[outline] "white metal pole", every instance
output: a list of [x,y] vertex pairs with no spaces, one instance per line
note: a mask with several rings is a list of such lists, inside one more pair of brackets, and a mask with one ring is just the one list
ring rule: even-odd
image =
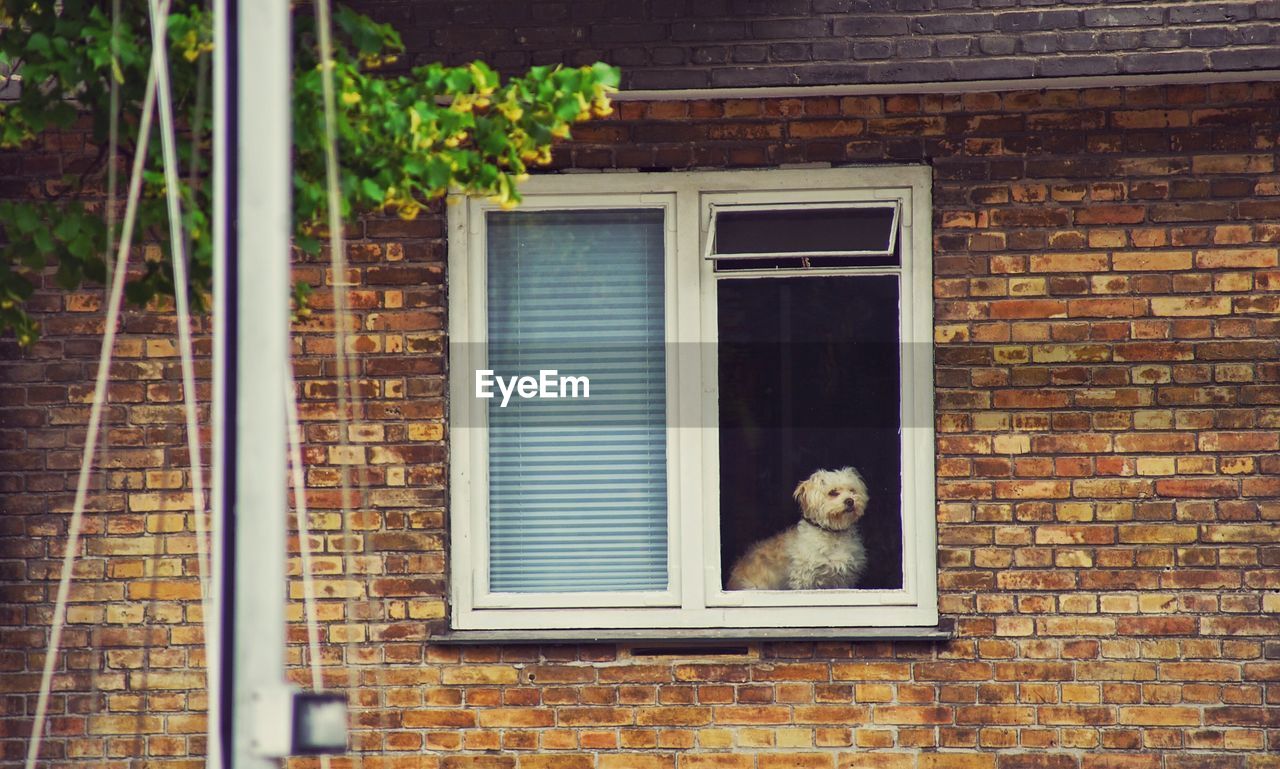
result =
[[212,616],[204,616],[204,631],[210,640],[207,664],[208,672],[207,745],[206,768],[226,769],[230,746],[230,655],[225,655],[223,643],[230,628],[226,579],[231,561],[225,557],[235,551],[227,537],[230,531],[228,504],[233,497],[228,484],[234,482],[234,467],[228,460],[228,426],[235,415],[228,398],[234,384],[228,373],[234,370],[228,342],[235,327],[231,320],[234,308],[230,261],[234,253],[233,209],[235,200],[228,160],[234,152],[235,127],[230,95],[234,80],[233,28],[230,16],[236,5],[235,0],[212,0],[214,26],[212,131],[213,241],[213,333],[211,492],[211,547],[212,585],[209,603],[215,608]]
[[234,641],[233,769],[274,769],[281,761],[263,757],[254,749],[255,691],[285,685],[286,526],[286,416],[283,396],[288,353],[288,309],[291,179],[290,21],[288,0],[256,0],[238,3],[237,33],[237,173],[238,309],[235,527],[236,531]]

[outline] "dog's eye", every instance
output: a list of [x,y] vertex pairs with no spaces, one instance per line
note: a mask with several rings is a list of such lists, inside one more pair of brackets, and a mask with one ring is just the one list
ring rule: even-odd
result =
[[832,489],[834,490],[829,491],[829,496],[834,497],[838,496],[841,492],[837,489]]

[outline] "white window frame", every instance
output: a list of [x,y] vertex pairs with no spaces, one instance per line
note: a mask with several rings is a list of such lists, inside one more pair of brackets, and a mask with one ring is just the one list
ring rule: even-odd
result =
[[[667,359],[668,585],[666,591],[520,594],[487,591],[487,401],[475,398],[470,373],[481,367],[487,320],[485,216],[499,208],[486,200],[459,197],[449,208],[450,468],[450,565],[451,619],[453,630],[716,629],[927,627],[937,625],[936,540],[932,327],[931,176],[927,166],[885,166],[826,169],[540,175],[523,184],[521,211],[617,208],[662,208],[666,218],[665,286]],[[718,439],[715,427],[718,417],[718,362],[713,354],[717,330],[717,281],[765,277],[900,274],[902,500],[904,581],[899,590],[724,591],[721,586]],[[715,272],[715,261],[704,258],[713,209],[742,206],[760,208],[854,203],[897,200],[900,266],[822,268],[816,259],[810,269],[782,270],[768,268]]]

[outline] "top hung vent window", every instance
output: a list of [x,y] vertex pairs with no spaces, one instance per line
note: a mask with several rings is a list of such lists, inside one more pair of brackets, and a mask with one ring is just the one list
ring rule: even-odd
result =
[[706,257],[715,263],[716,271],[775,269],[823,269],[841,267],[899,266],[898,241],[900,203],[896,201],[871,201],[817,206],[776,206],[730,205],[712,207]]

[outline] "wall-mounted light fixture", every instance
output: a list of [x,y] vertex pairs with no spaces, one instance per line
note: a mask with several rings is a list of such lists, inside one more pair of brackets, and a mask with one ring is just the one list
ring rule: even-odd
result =
[[251,738],[253,751],[262,756],[278,758],[294,755],[309,755],[339,753],[347,751],[348,715],[345,693],[302,691],[292,685],[283,685],[260,688],[253,693],[254,732]]

